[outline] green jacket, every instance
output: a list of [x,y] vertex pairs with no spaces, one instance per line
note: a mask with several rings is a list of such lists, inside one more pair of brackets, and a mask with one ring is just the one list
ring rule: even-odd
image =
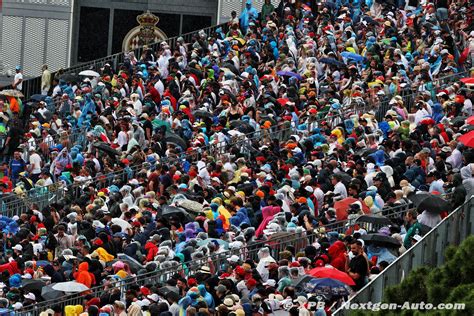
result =
[[406,249],[410,248],[412,244],[411,238],[412,239],[416,234],[420,234],[421,232],[421,225],[417,220],[415,223],[411,225],[406,234],[403,243]]

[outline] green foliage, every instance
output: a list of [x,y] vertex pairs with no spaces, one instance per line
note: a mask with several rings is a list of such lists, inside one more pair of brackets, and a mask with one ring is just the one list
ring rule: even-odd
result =
[[441,267],[433,268],[425,266],[411,271],[407,278],[401,283],[385,290],[384,302],[402,304],[407,301],[411,303],[422,302],[431,303],[435,306],[441,303],[466,303],[466,310],[460,311],[417,311],[390,312],[386,311],[385,315],[411,315],[415,316],[420,315],[440,316],[451,315],[474,315],[474,266],[471,255],[474,253],[474,236],[469,236],[459,247],[451,246],[446,250],[445,255],[446,261]]

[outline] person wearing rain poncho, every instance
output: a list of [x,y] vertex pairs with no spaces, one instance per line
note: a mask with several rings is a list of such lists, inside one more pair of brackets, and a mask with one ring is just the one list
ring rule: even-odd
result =
[[240,23],[240,27],[242,28],[244,34],[246,33],[250,23],[256,21],[258,18],[258,14],[257,10],[253,7],[252,6],[252,0],[246,0],[246,4],[245,8],[242,12],[239,19]]
[[72,168],[73,160],[71,156],[68,152],[68,148],[63,148],[60,153],[53,162],[54,170],[54,175],[55,177],[59,177],[64,170],[69,166],[71,166]]

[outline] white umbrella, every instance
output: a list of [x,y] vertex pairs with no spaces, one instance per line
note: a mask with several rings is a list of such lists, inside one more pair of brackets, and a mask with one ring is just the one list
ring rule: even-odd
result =
[[89,290],[89,288],[81,283],[71,281],[67,282],[61,282],[54,285],[53,285],[52,289],[59,291],[61,291],[71,293],[81,292]]
[[100,77],[100,74],[92,70],[86,70],[81,72],[78,74],[82,76],[95,77]]
[[122,231],[126,231],[128,229],[133,227],[126,221],[122,219],[118,218],[113,218],[111,221],[112,223],[120,226],[122,230]]

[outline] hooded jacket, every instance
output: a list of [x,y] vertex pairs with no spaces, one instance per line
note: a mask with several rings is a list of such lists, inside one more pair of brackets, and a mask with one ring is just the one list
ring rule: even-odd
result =
[[87,262],[83,262],[79,264],[78,270],[74,275],[75,280],[79,283],[83,284],[88,287],[91,288],[92,286],[95,282],[95,278],[92,273],[89,272],[89,265]]

